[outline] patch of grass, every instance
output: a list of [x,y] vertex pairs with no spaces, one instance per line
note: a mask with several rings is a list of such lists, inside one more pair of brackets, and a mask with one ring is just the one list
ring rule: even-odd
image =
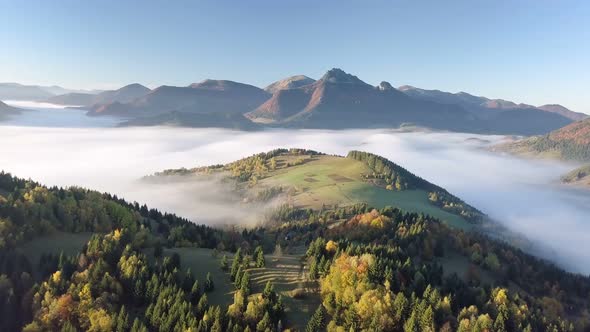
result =
[[[268,281],[273,284],[277,293],[282,295],[286,313],[286,320],[282,323],[287,327],[294,327],[302,330],[320,302],[316,282],[307,280],[307,268],[302,264],[298,255],[284,255],[280,256],[266,255],[266,268],[256,268],[252,267],[248,270],[251,276],[252,290],[251,296],[256,296],[262,292]],[[173,248],[164,250],[164,255],[180,254],[182,271],[184,273],[188,267],[201,284],[205,279],[208,272],[210,272],[216,288],[208,294],[209,303],[226,307],[233,302],[233,295],[235,288],[230,279],[229,274],[222,271],[220,267],[220,262],[223,254],[227,255],[231,265],[232,255],[228,253],[219,253],[217,257],[213,257],[213,250],[200,248]],[[294,296],[296,292],[306,292],[304,297]]]
[[88,242],[93,233],[88,232],[80,233],[56,232],[55,233],[37,238],[22,245],[19,248],[28,259],[32,266],[35,279],[39,278],[38,269],[39,260],[43,253],[44,254],[49,254],[58,255],[62,252],[67,255],[77,255]]
[[259,186],[269,187],[274,186],[283,186],[295,188],[289,202],[298,207],[319,209],[324,205],[346,205],[358,203],[366,203],[377,208],[388,206],[394,206],[409,212],[425,213],[438,218],[454,227],[465,229],[469,229],[473,226],[460,216],[445,211],[430,203],[427,192],[420,190],[393,191],[374,185],[363,180],[361,174],[371,172],[363,163],[353,159],[331,156],[318,156],[304,164],[270,172],[269,176],[259,182]]
[[[233,302],[233,297],[234,287],[228,275],[220,269],[220,264],[223,253],[214,258],[212,249],[198,248],[174,248],[170,249],[164,249],[164,254],[169,256],[175,253],[179,253],[181,260],[182,273],[186,272],[189,267],[194,277],[199,280],[199,285],[203,286],[207,273],[211,273],[211,276],[214,283],[214,290],[207,294],[209,303],[213,305],[219,305],[225,307]],[[232,255],[227,254],[229,258]]]
[[[252,291],[254,296],[262,292],[267,282],[271,281],[274,286],[276,292],[282,296],[285,307],[287,321],[283,322],[285,327],[290,327],[300,330],[304,329],[306,323],[317,308],[321,301],[319,295],[318,286],[316,282],[307,280],[308,268],[300,261],[300,256],[292,255],[286,255],[278,256],[266,255],[266,268],[252,268],[248,270],[251,276],[252,286]],[[300,296],[302,292],[304,296]]]

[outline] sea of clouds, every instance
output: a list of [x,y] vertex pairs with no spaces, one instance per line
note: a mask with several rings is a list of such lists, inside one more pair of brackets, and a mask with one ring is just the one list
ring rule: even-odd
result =
[[[164,185],[138,181],[141,177],[164,169],[226,163],[246,156],[280,147],[295,147],[312,149],[331,154],[345,155],[351,149],[368,151],[384,156],[426,179],[445,188],[508,227],[554,250],[559,264],[577,272],[590,274],[590,192],[558,185],[560,175],[572,169],[574,165],[555,162],[521,159],[486,151],[487,146],[503,141],[504,137],[454,133],[412,132],[407,133],[385,130],[354,130],[338,131],[316,130],[272,130],[257,132],[242,132],[218,129],[199,129],[152,127],[148,128],[114,128],[115,120],[87,118],[80,111],[57,109],[38,110],[0,124],[0,169],[50,185],[86,187],[111,193],[189,218],[195,222],[212,223],[236,218],[250,221],[261,217],[259,209],[248,209],[233,200],[231,192],[212,181],[187,181]],[[37,114],[37,119],[31,121],[31,114]]]

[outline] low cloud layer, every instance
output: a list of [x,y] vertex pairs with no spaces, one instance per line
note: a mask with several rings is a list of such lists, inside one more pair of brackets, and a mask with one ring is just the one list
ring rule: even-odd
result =
[[555,250],[561,258],[558,263],[578,272],[590,274],[590,192],[563,187],[557,184],[560,175],[571,169],[573,165],[551,162],[522,160],[485,151],[485,147],[504,138],[499,136],[440,133],[399,133],[383,130],[353,130],[343,131],[273,130],[247,133],[215,129],[131,128],[73,128],[22,126],[14,121],[0,127],[0,168],[21,177],[29,177],[45,184],[66,186],[77,185],[108,192],[190,218],[197,222],[207,222],[236,216],[246,219],[261,217],[243,208],[239,203],[225,204],[222,199],[228,192],[214,190],[216,184],[209,183],[203,186],[183,183],[168,186],[140,183],[138,178],[167,168],[190,167],[228,162],[248,155],[281,147],[301,147],[344,156],[351,149],[369,151],[386,157],[424,178],[445,188],[509,227]]

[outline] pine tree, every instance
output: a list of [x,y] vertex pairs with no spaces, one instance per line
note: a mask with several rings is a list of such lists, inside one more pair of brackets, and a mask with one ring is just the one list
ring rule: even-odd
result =
[[116,331],[119,332],[124,332],[128,330],[129,328],[129,317],[124,305],[121,308],[117,317],[116,324]]
[[256,247],[254,254],[255,263],[257,268],[261,268],[265,267],[265,259],[263,250],[261,246],[257,246],[259,247]]
[[250,276],[248,271],[246,271],[243,275],[240,281],[240,288],[243,292],[245,296],[249,295],[250,293]]
[[190,298],[190,302],[194,304],[197,304],[201,294],[200,286],[198,280],[195,280],[191,288],[189,296]]
[[434,313],[432,307],[429,305],[423,313],[421,317],[420,322],[421,331],[428,332],[433,332],[435,331],[434,322]]
[[189,292],[191,291],[193,284],[194,286],[195,279],[192,273],[190,267],[186,272],[183,281],[182,287],[184,291],[188,293]]
[[207,294],[203,294],[200,299],[197,305],[197,309],[196,309],[199,316],[202,316],[205,312],[208,306],[208,301]]
[[267,282],[264,289],[262,294],[263,298],[267,299],[271,302],[274,302],[276,298],[276,294],[274,290],[274,287],[270,281],[267,281]]
[[506,332],[505,322],[505,318],[503,313],[504,312],[500,311],[494,323],[494,330],[498,332]]
[[61,330],[61,332],[77,332],[76,328],[69,322],[71,321],[66,321],[62,327]]
[[270,331],[272,327],[272,324],[269,313],[267,311],[264,315],[262,320],[258,322],[258,323],[256,326],[256,331],[259,332],[264,332],[268,330]]
[[306,332],[316,332],[323,331],[324,327],[325,327],[324,323],[325,311],[324,307],[320,303],[320,305],[316,310],[310,319],[306,327]]
[[241,249],[239,248],[236,252],[233,259],[231,268],[230,273],[232,280],[235,280],[236,274],[241,266],[242,260]]
[[227,255],[223,255],[222,259],[220,264],[221,266],[222,271],[227,271],[229,266],[228,267],[228,262]]
[[241,285],[241,281],[243,274],[242,266],[239,266],[237,271],[235,275],[234,276],[234,284],[236,288],[239,288]]
[[213,291],[214,287],[214,283],[212,279],[211,274],[208,272],[206,276],[205,284],[204,287],[204,291],[207,292]]

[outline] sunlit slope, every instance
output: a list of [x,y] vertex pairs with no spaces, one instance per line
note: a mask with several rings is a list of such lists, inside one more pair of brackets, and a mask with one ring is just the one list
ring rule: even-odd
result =
[[[295,206],[305,208],[319,209],[323,206],[346,205],[360,203],[365,203],[378,208],[389,206],[395,206],[407,211],[429,214],[457,227],[470,227],[469,223],[463,218],[431,204],[429,200],[427,191],[419,189],[398,191],[388,190],[368,182],[362,178],[362,174],[367,174],[372,172],[366,165],[359,161],[353,159],[334,156],[320,155],[311,158],[303,164],[286,168],[280,168],[275,171],[271,171],[266,178],[258,182],[256,186],[265,187],[281,186],[290,188],[289,202]],[[277,165],[281,165],[290,160],[291,156],[277,157]]]
[[[285,307],[286,319],[283,323],[287,326],[303,329],[320,302],[319,295],[313,290],[317,290],[317,283],[307,277],[308,268],[300,255],[283,254],[277,255],[265,255],[266,267],[258,268],[253,265],[247,270],[251,277],[252,293],[250,297],[257,297],[262,293],[269,280],[277,293],[281,295]],[[171,248],[164,251],[165,255],[179,254],[184,272],[188,269],[199,280],[205,280],[207,273],[210,273],[215,286],[214,290],[207,294],[209,303],[225,307],[233,303],[235,288],[229,274],[221,269],[221,260],[223,255],[227,255],[230,262],[234,255],[226,252],[220,253],[210,249],[202,248]],[[299,297],[294,296],[299,293]]]
[[334,208],[361,203],[378,208],[387,206],[396,207],[408,212],[428,214],[456,227],[469,228],[483,220],[485,216],[481,212],[442,188],[423,179],[391,161],[375,154],[359,151],[350,151],[346,157],[327,155],[320,152],[302,149],[278,149],[254,155],[223,165],[216,165],[189,169],[185,168],[166,170],[145,179],[161,181],[183,181],[183,176],[209,177],[220,181],[218,186],[229,185],[234,193],[239,194],[244,204],[266,202],[283,203],[291,207],[317,210]]

